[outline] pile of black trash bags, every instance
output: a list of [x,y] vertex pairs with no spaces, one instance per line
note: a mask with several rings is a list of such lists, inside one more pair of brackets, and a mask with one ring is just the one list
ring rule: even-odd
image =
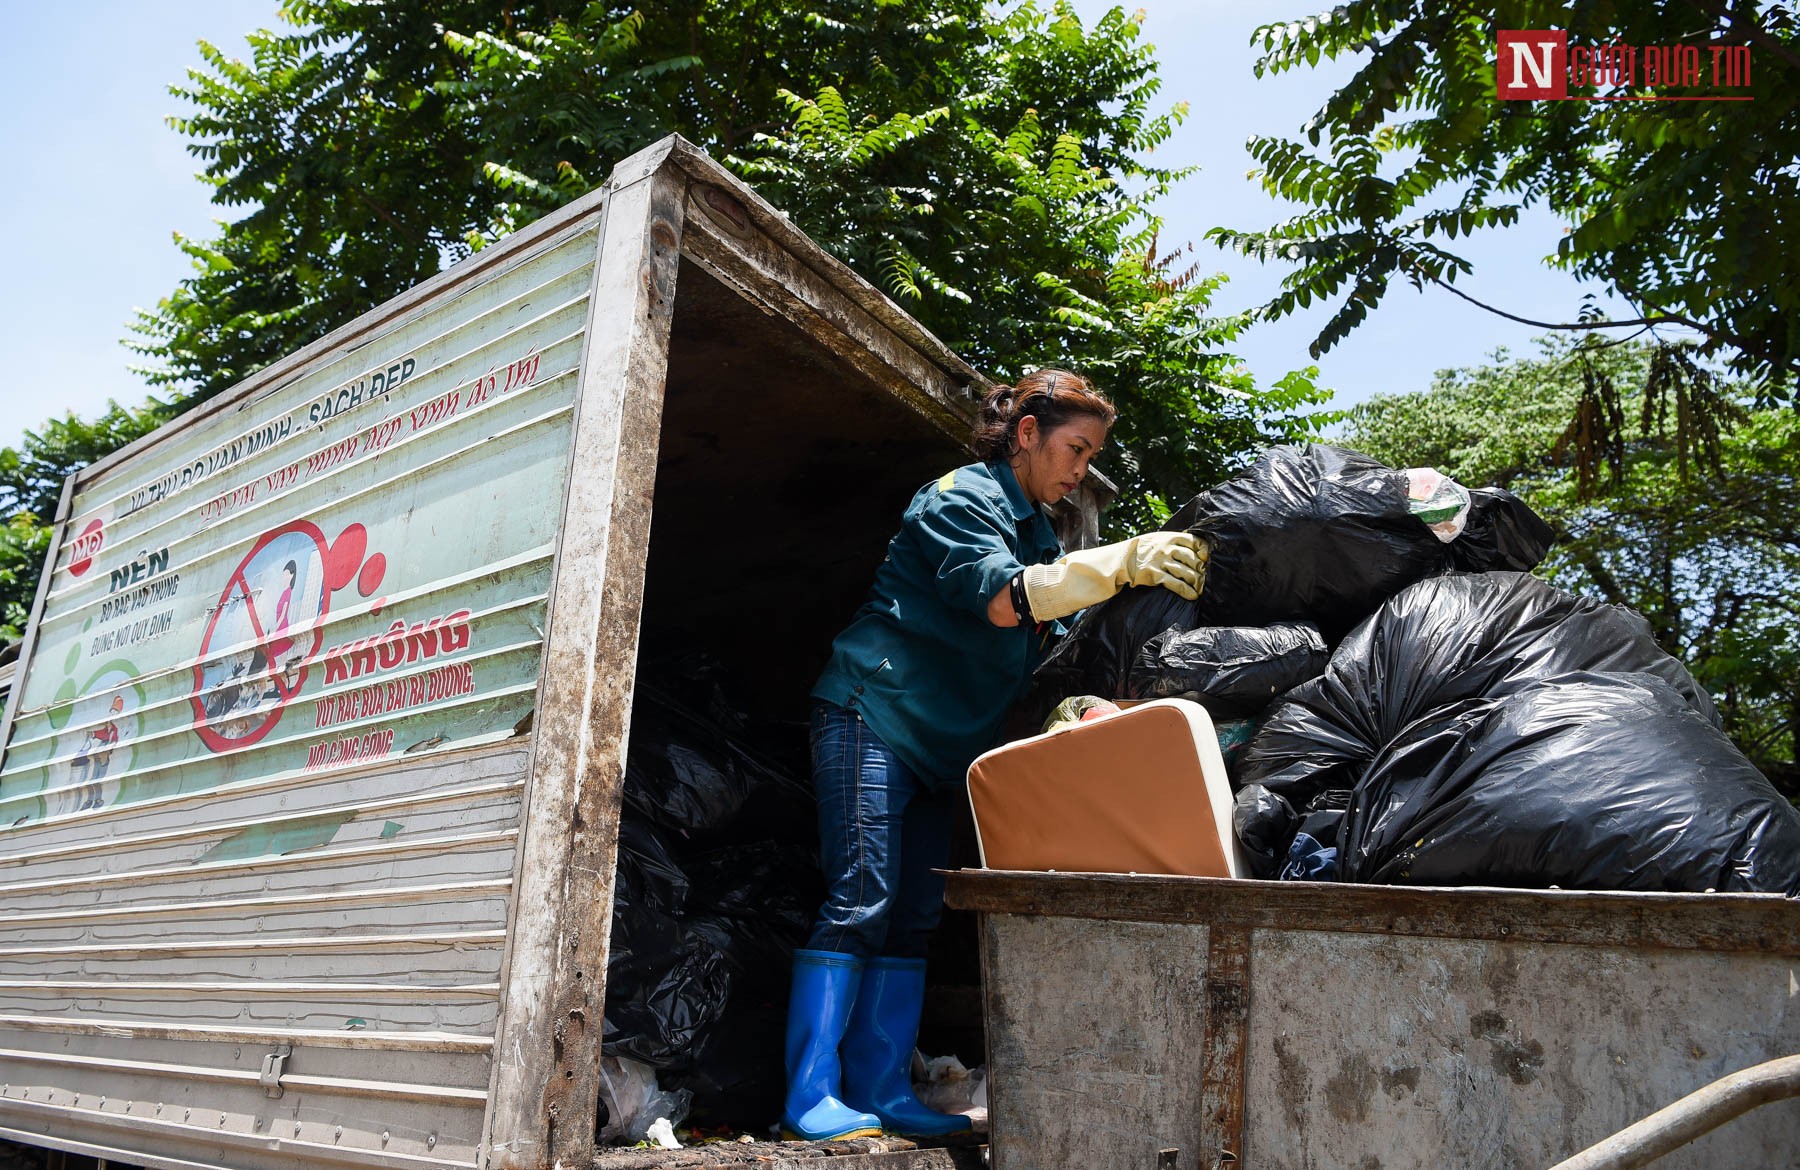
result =
[[1203,594],[1190,603],[1163,589],[1132,589],[1084,614],[1038,672],[1033,695],[1039,709],[1071,693],[1133,699],[1184,696],[1204,704],[1220,726],[1236,795],[1235,830],[1257,877],[1407,884],[1800,893],[1800,815],[1726,738],[1711,700],[1680,663],[1661,650],[1637,613],[1568,594],[1526,574],[1547,554],[1554,533],[1521,501],[1502,489],[1465,490],[1452,483],[1454,524],[1418,504],[1420,479],[1353,452],[1313,445],[1272,448],[1241,474],[1195,497],[1164,526],[1204,536],[1212,550]]
[[629,740],[608,969],[603,1049],[606,1054],[639,1060],[656,1069],[660,1088],[692,1093],[692,1117],[700,1122],[761,1127],[781,1111],[783,1033],[792,951],[803,944],[822,894],[817,862],[816,815],[802,760],[782,756],[805,745],[805,734],[753,727],[726,698],[716,662],[687,657],[640,673]]

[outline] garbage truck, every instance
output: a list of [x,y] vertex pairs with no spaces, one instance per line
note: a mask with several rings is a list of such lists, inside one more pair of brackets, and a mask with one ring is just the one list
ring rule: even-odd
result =
[[[673,137],[621,162],[603,187],[297,351],[69,480],[0,726],[0,1139],[68,1155],[171,1170],[784,1166],[832,1155],[840,1166],[922,1170],[982,1165],[983,1151],[897,1141],[596,1152],[621,802],[645,650],[704,647],[777,719],[798,714],[835,631],[855,608],[907,498],[958,461],[985,384],[979,373],[700,150]],[[983,982],[958,1000],[987,1032],[996,1167],[1525,1165],[1571,1151],[1735,1063],[1794,1046],[1798,916],[1782,898],[1360,890],[1186,877],[970,871],[953,875],[948,898],[980,950]],[[1709,1139],[1708,1158],[1789,1165],[1800,1125],[1790,1109]],[[1066,547],[1094,543],[1110,486],[1092,474],[1057,516]]]
[[[475,254],[69,478],[5,715],[0,838],[0,1138],[127,1164],[168,1167],[550,1167],[593,1158],[621,785],[640,641],[695,639],[777,702],[797,708],[912,491],[959,461],[983,378],[703,152],[672,137],[620,163],[602,189]],[[1104,488],[1096,478],[1063,513],[1066,540],[1091,539]]]

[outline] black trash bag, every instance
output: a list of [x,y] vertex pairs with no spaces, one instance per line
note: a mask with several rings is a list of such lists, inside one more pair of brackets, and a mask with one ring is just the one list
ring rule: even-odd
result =
[[[716,971],[700,967],[701,981],[666,999],[692,1021],[690,1047],[660,1064],[659,1083],[666,1089],[685,1089],[693,1093],[691,1121],[759,1127],[780,1110],[780,1093],[785,1081],[782,1043],[793,950],[803,944],[810,931],[820,880],[814,861],[777,842],[757,841],[689,856],[686,865],[691,887],[679,941],[697,953],[718,957],[727,978],[722,985],[713,981]],[[631,1053],[649,1047],[641,1040],[627,1044],[620,1028],[619,1042],[606,1048]],[[712,994],[723,998],[704,1004],[696,1001]],[[659,1019],[655,1026],[672,1033]]]
[[690,880],[674,857],[667,842],[655,827],[635,816],[627,815],[620,818],[617,867],[615,879],[615,916],[623,908],[630,913],[640,910],[650,914],[672,918],[684,912],[691,887]]
[[1150,640],[1140,649],[1128,679],[1129,698],[1150,699],[1190,695],[1219,720],[1260,714],[1281,693],[1322,673],[1327,661],[1326,647],[1317,628],[1307,623],[1281,623],[1265,627],[1204,627],[1188,630],[1172,626]]
[[[617,873],[607,975],[603,1049],[608,1054],[632,1057],[658,1068],[676,1067],[688,1060],[698,1041],[721,1017],[731,989],[731,964],[710,935],[683,921],[665,898],[673,887],[658,865],[645,866],[635,852],[623,852]],[[621,824],[622,840],[628,830]]]
[[692,929],[705,936],[726,960],[731,970],[731,988],[716,1025],[703,1031],[693,1057],[664,1079],[665,1088],[688,1089],[693,1095],[691,1119],[705,1123],[760,1127],[780,1111],[780,1095],[785,1082],[783,1037],[794,949],[805,942],[812,916],[794,901],[765,914],[718,915],[689,919]]
[[1529,571],[1541,562],[1554,542],[1555,530],[1521,500],[1505,489],[1490,487],[1470,490],[1471,506],[1463,533],[1447,546],[1453,568],[1469,572],[1510,571]]
[[770,783],[793,789],[797,784],[750,749],[730,724],[721,724],[719,710],[695,711],[653,683],[638,684],[630,738],[624,793],[625,805],[660,826],[690,834],[714,834],[723,830],[758,791]]
[[[693,836],[692,850],[705,851],[747,843],[779,845],[791,872],[801,881],[818,882],[818,817],[816,800],[811,789],[809,754],[794,764],[764,754],[750,745],[740,744],[750,760],[763,769],[763,779],[752,787],[745,800],[721,831]],[[807,732],[804,725],[790,726],[802,749],[806,748]],[[810,879],[800,876],[803,870],[811,874]],[[756,882],[764,882],[766,875],[757,877]],[[699,874],[689,869],[698,882]]]
[[1234,833],[1254,877],[1269,878],[1275,876],[1302,819],[1286,799],[1258,783],[1240,788],[1234,796],[1233,823]]
[[1439,708],[1468,699],[1501,695],[1537,680],[1575,672],[1648,672],[1667,680],[1694,710],[1717,726],[1720,721],[1709,696],[1680,663],[1660,648],[1643,618],[1631,610],[1567,593],[1523,573],[1450,574],[1414,585],[1392,599],[1337,647],[1324,674],[1288,693],[1265,721],[1240,763],[1240,783],[1261,784],[1284,796],[1297,811],[1310,811],[1315,797],[1328,790],[1354,790],[1373,758],[1409,724]]
[[710,1028],[693,1058],[681,1067],[659,1073],[659,1084],[667,1090],[688,1090],[692,1095],[688,1124],[760,1130],[781,1113],[785,1088],[784,1047],[787,1006],[785,995],[779,1001],[733,1004],[728,1026]]
[[659,830],[627,809],[621,818],[615,875],[603,1041],[603,1051],[664,1067],[681,1060],[699,1030],[716,1017],[728,991],[729,967],[711,940],[686,928],[680,920],[692,887]]
[[608,975],[605,1052],[639,1059],[665,1072],[663,1087],[693,1089],[696,1109],[718,1120],[762,1124],[760,1081],[783,1082],[780,1036],[764,1049],[722,1041],[758,1027],[764,1015],[784,1013],[793,950],[804,943],[818,899],[812,895],[820,882],[815,863],[779,843],[766,840],[684,855],[679,867],[663,838],[647,824],[624,819],[620,829],[620,854]]
[[1452,703],[1409,727],[1377,757],[1355,794],[1340,841],[1339,876],[1344,880],[1391,884],[1512,886],[1663,891],[1800,892],[1800,815],[1718,729],[1666,680],[1651,674],[1575,673],[1529,683],[1499,696]]
[[1399,589],[1449,566],[1448,548],[1409,508],[1407,475],[1358,453],[1318,444],[1271,447],[1241,474],[1198,495],[1172,516],[1165,529],[1190,531],[1207,540],[1210,550],[1205,586],[1192,625],[1266,625],[1286,621],[1312,621],[1335,640]]
[[[1351,796],[1340,843],[1340,877],[1353,880],[1672,889],[1788,889],[1800,867],[1800,817],[1728,743],[1710,699],[1683,666],[1657,646],[1644,619],[1631,611],[1562,592],[1521,573],[1455,574],[1415,584],[1390,601],[1339,645],[1325,674],[1289,693],[1270,715],[1244,755],[1238,778],[1280,797],[1301,817]],[[1665,852],[1666,859],[1651,865],[1604,835],[1616,828]],[[1580,765],[1548,766],[1531,744],[1538,739]],[[1433,859],[1405,854],[1421,840],[1433,841]],[[1460,856],[1441,831],[1440,824],[1454,824]],[[1501,854],[1482,854],[1483,842],[1504,842]],[[1542,784],[1521,774],[1531,766],[1544,773]],[[1716,871],[1717,863],[1735,867],[1736,879]],[[1265,838],[1277,825],[1257,821]],[[1607,826],[1573,823],[1606,817]]]
[[1163,588],[1128,588],[1112,600],[1087,610],[1039,668],[1032,703],[1047,710],[1054,697],[1079,692],[1127,698],[1131,671],[1145,643],[1171,627],[1264,626],[1297,620],[1315,624],[1329,646],[1405,586],[1455,567],[1529,570],[1547,552],[1550,529],[1516,497],[1497,488],[1473,492],[1463,533],[1446,545],[1409,507],[1407,474],[1352,451],[1316,445],[1272,447],[1236,477],[1198,494],[1172,517],[1164,529],[1191,531],[1207,539],[1211,553],[1204,588],[1198,601],[1185,601]]
[[614,936],[608,967],[603,1045],[605,1054],[632,1057],[659,1069],[687,1066],[699,1041],[719,1022],[731,988],[729,964],[707,936],[674,919],[632,922]]
[[1185,600],[1165,588],[1127,588],[1111,600],[1085,610],[1069,631],[1052,649],[1035,672],[1025,707],[1029,724],[1039,726],[1048,714],[1065,696],[1083,694],[1112,700],[1129,698],[1130,677],[1141,647],[1167,629],[1189,629],[1201,624],[1196,618],[1196,602]]
[[788,841],[755,838],[688,855],[684,867],[693,887],[692,903],[702,914],[766,918],[770,930],[786,933],[809,930],[812,910],[817,908],[826,894],[815,856],[794,849]]
[[1322,844],[1336,847],[1352,794],[1344,790],[1333,790],[1315,797],[1306,813],[1300,813],[1282,796],[1259,784],[1250,784],[1238,790],[1234,796],[1233,828],[1253,877],[1273,879],[1282,872],[1293,842],[1299,834],[1306,833]]
[[690,903],[696,928],[708,930],[717,947],[734,966],[735,985],[750,995],[786,995],[791,952],[804,944],[811,931],[814,914],[825,896],[823,881],[813,858],[774,841],[753,841],[714,850],[688,859],[687,870],[694,886]]
[[[693,1116],[723,1123],[761,1126],[780,1106],[769,1107],[769,1087],[784,1083],[781,1038],[793,949],[803,943],[824,890],[817,866],[816,811],[809,786],[773,760],[768,748],[786,749],[778,735],[750,727],[720,687],[717,664],[690,655],[649,671],[640,681],[629,742],[608,976],[604,1052],[636,1058],[658,1069],[661,1086],[693,1090]],[[799,759],[804,757],[804,730],[784,726]]]

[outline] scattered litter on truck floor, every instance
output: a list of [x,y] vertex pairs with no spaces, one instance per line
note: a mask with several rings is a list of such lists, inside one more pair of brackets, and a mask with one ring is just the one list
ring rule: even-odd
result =
[[927,1059],[915,1052],[912,1074],[916,1096],[929,1108],[944,1113],[957,1113],[969,1116],[977,1132],[985,1132],[987,1127],[986,1067],[967,1068],[955,1055]]
[[651,1144],[662,1149],[681,1149],[683,1145],[676,1137],[669,1119],[665,1117],[658,1117],[649,1127],[646,1133],[646,1140]]
[[648,1140],[658,1143],[659,1125],[669,1132],[673,1141],[672,1127],[685,1121],[693,1095],[685,1089],[667,1093],[659,1088],[655,1070],[641,1061],[607,1055],[601,1062],[601,1092],[607,1120],[599,1132],[600,1141],[634,1144]]
[[754,1167],[758,1170],[778,1170],[823,1159],[834,1159],[832,1165],[882,1165],[872,1159],[884,1155],[899,1155],[892,1164],[904,1166],[908,1170],[977,1170],[984,1165],[985,1139],[972,1133],[932,1139],[911,1139],[889,1136],[814,1142],[755,1140],[746,1142],[737,1137],[710,1139],[675,1150],[651,1149],[610,1149],[599,1152],[588,1170],[723,1170],[738,1167]]

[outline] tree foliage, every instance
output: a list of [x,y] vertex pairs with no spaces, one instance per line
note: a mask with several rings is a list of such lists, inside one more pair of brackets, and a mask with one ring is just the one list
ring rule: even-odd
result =
[[[1266,190],[1303,208],[1300,214],[1263,232],[1215,228],[1212,238],[1252,255],[1295,265],[1264,313],[1277,317],[1319,301],[1337,306],[1313,344],[1315,356],[1337,343],[1378,305],[1394,280],[1448,287],[1471,266],[1452,251],[1459,236],[1516,224],[1524,208],[1542,204],[1571,228],[1543,246],[1551,262],[1581,277],[1603,281],[1649,322],[1690,327],[1701,335],[1700,354],[1724,360],[1766,398],[1790,397],[1800,362],[1800,285],[1791,278],[1790,258],[1800,254],[1800,24],[1788,5],[1672,0],[1567,5],[1540,0],[1446,5],[1414,0],[1353,0],[1316,16],[1259,28],[1258,76],[1352,55],[1361,66],[1304,127],[1305,141],[1259,136],[1249,143]],[[1505,29],[1564,29],[1571,45],[1697,46],[1701,63],[1700,86],[1645,88],[1642,76],[1574,96],[1620,99],[1714,95],[1709,48],[1748,44],[1752,60],[1750,101],[1500,101],[1496,95],[1496,32]],[[1601,324],[1591,318],[1556,327],[1588,328]]]
[[[1431,464],[1470,484],[1498,483],[1517,492],[1557,528],[1559,541],[1542,573],[1557,584],[1631,607],[1646,615],[1662,647],[1682,659],[1717,699],[1732,738],[1789,796],[1800,796],[1800,600],[1791,586],[1800,567],[1800,524],[1793,507],[1800,494],[1800,416],[1786,407],[1754,409],[1742,385],[1716,384],[1712,413],[1727,420],[1708,445],[1684,446],[1675,416],[1708,392],[1655,345],[1601,345],[1548,337],[1533,358],[1511,358],[1502,350],[1489,365],[1442,371],[1428,392],[1377,397],[1351,412],[1346,442],[1396,465]],[[1584,470],[1572,443],[1586,401],[1619,411],[1621,445]]]
[[196,110],[174,124],[191,139],[219,204],[245,210],[209,241],[182,240],[196,271],[135,326],[152,381],[200,399],[597,185],[620,158],[670,132],[683,133],[752,183],[805,230],[894,297],[978,367],[1005,378],[1041,364],[1063,363],[1092,372],[1123,407],[1113,472],[1127,501],[1114,523],[1141,528],[1265,441],[1308,434],[1320,396],[1304,370],[1261,388],[1224,352],[1248,319],[1211,317],[1206,306],[1217,285],[1160,244],[1154,200],[1188,172],[1149,161],[1186,109],[1157,110],[1157,62],[1135,19],[1117,8],[1086,28],[1064,0],[988,9],[976,0],[819,0],[789,7],[736,0],[682,0],[639,8],[604,0],[292,1],[282,11],[285,28],[253,34],[251,61],[234,62],[212,48],[177,93]]
[[170,90],[194,111],[169,122],[189,143],[216,204],[237,216],[209,240],[176,236],[176,244],[192,259],[194,272],[152,311],[140,311],[129,346],[153,361],[142,368],[149,381],[189,400],[201,400],[428,276],[469,250],[461,239],[467,224],[481,222],[494,200],[481,186],[475,128],[453,114],[454,100],[437,89],[445,77],[445,27],[551,16],[578,6],[441,0],[375,4],[290,0],[279,13],[286,27],[248,33],[249,60],[234,59],[209,42],[200,42],[203,64]]

